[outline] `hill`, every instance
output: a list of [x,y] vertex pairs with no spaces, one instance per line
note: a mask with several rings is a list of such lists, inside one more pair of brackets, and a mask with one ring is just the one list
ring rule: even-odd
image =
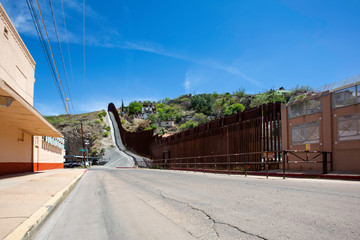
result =
[[83,126],[84,139],[89,149],[89,156],[100,156],[104,151],[104,142],[109,136],[110,126],[109,128],[108,123],[105,118],[107,114],[105,110],[100,110],[102,111],[97,111],[88,113],[72,115],[46,116],[45,117],[50,123],[64,135],[65,139],[65,147],[67,155],[80,155],[79,149],[83,148],[82,137],[81,122]]
[[[192,95],[192,94],[183,95],[173,99],[167,98],[154,102],[147,101],[137,102],[131,102],[127,107],[121,106],[118,110],[122,117],[122,123],[125,128],[130,131],[140,131],[150,129],[154,129],[154,134],[163,135],[169,135],[190,128],[194,127],[205,122],[241,111],[247,108],[255,107],[266,103],[280,101],[285,103],[298,94],[311,89],[306,86],[304,87],[295,87],[291,91],[287,91],[282,88],[275,90],[271,89],[262,93],[256,94],[246,94],[244,89],[240,89],[231,93],[226,93],[220,94],[216,93]],[[73,115],[45,116],[48,121],[64,135],[66,141],[65,146],[67,155],[80,155],[79,149],[83,148],[82,140],[81,121],[83,125],[84,138],[88,145],[90,156],[102,156],[106,148],[113,147],[109,134],[110,129],[105,110]]]
[[156,102],[145,101],[141,102],[131,102],[128,107],[122,107],[119,111],[122,115],[124,127],[130,131],[140,131],[148,129],[154,129],[155,134],[163,135],[166,134],[172,134],[190,128],[217,118],[243,111],[247,109],[271,102],[275,102],[279,101],[286,104],[292,97],[298,94],[310,90],[307,85],[302,87],[296,87],[288,91],[283,88],[277,90],[271,89],[262,93],[256,94],[246,94],[245,89],[240,89],[232,93],[227,93],[219,94],[215,92],[210,94],[187,95],[183,95],[173,99],[166,98]]

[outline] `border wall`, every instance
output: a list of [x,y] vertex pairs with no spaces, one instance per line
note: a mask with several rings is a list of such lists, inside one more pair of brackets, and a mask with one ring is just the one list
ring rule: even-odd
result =
[[[233,169],[237,170],[242,167],[242,163],[249,162],[249,170],[263,170],[264,152],[272,154],[270,160],[276,162],[281,162],[281,128],[281,102],[267,104],[209,122],[165,138],[158,136],[153,136],[153,131],[131,132],[127,131],[122,127],[120,118],[114,104],[110,102],[108,110],[114,113],[116,121],[119,126],[121,137],[124,144],[130,150],[143,156],[150,157],[153,161],[153,165],[159,165],[163,168],[177,169],[182,168],[215,168],[221,170],[229,170]],[[278,164],[274,165],[278,169]]]
[[145,157],[150,157],[151,155],[150,147],[153,140],[153,130],[150,130],[138,132],[132,132],[125,130],[121,123],[121,118],[120,120],[119,114],[114,104],[111,102],[108,106],[108,111],[111,111],[114,115],[116,122],[118,125],[122,141],[126,148],[133,152]]

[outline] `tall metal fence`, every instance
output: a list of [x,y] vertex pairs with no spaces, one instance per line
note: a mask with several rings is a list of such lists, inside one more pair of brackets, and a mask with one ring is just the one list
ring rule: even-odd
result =
[[141,156],[150,157],[151,154],[150,147],[152,145],[153,139],[153,130],[150,130],[138,132],[131,132],[124,129],[121,122],[118,111],[113,103],[108,104],[108,111],[113,113],[114,116],[119,129],[121,138],[123,143],[125,147],[133,152],[140,154]]
[[[175,169],[187,167],[193,169],[197,168],[206,169],[216,168],[216,170],[240,170],[244,169],[252,171],[264,170],[264,161],[271,163],[277,163],[281,161],[281,118],[280,109],[281,105],[278,101],[277,103],[271,103],[247,110],[243,112],[226,117],[214,120],[209,122],[165,138],[158,136],[152,136],[154,131],[132,132],[128,132],[122,127],[120,118],[114,104],[110,103],[108,108],[114,115],[119,126],[121,137],[125,146],[129,149],[141,155],[151,157],[153,166],[157,167]],[[280,164],[267,164],[271,168],[278,168]]]
[[[277,162],[281,160],[281,135],[280,126],[281,124],[280,103],[269,103],[243,112],[209,122],[196,127],[165,138],[158,136],[154,137],[154,141],[151,148],[151,155],[155,165],[159,164],[162,168],[169,168],[173,169],[180,165],[177,159],[193,168],[198,165],[205,169],[211,163],[218,163],[217,165],[211,164],[219,170],[233,170],[239,168],[243,168],[242,164],[246,162],[253,163],[248,166],[249,170],[262,170],[265,159]],[[270,168],[277,168],[279,164],[275,164]]]

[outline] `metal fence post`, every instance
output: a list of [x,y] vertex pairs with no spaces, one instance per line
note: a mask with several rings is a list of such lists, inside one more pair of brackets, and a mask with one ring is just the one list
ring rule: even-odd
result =
[[247,161],[247,156],[245,156],[245,177],[247,177],[247,170],[248,166]]
[[283,174],[283,179],[285,179],[285,159],[286,159],[285,155],[285,151],[283,151],[282,154],[282,160]]
[[265,162],[266,176],[267,179],[268,177],[268,160],[266,157]]

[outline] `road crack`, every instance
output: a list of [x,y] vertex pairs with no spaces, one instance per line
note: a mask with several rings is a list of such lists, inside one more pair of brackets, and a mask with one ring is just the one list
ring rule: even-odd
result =
[[[204,214],[208,219],[212,221],[212,228],[216,234],[219,239],[221,237],[216,229],[216,224],[225,225],[234,229],[242,233],[247,235],[256,237],[263,240],[267,240],[267,239],[263,237],[256,234],[251,233],[241,229],[239,227],[232,225],[231,224],[217,221],[211,217],[208,213],[201,209],[195,207],[186,202],[180,201],[176,199],[170,198],[163,195],[161,191],[159,191],[160,196],[164,199],[169,200],[171,200],[187,206],[192,209],[196,211],[198,211]],[[194,235],[190,233],[191,232],[188,232],[192,235]],[[197,237],[200,238],[202,237]]]
[[[161,191],[159,193],[162,198],[167,200],[171,200],[185,205],[192,209],[200,212],[204,214],[208,219],[212,221],[212,228],[219,239],[220,236],[218,232],[215,227],[216,221],[207,213],[203,210],[197,208],[185,202],[180,201],[172,198],[166,197],[163,195]],[[194,236],[193,234],[189,232],[190,234]],[[202,238],[200,237],[202,236],[198,237],[196,238]]]

